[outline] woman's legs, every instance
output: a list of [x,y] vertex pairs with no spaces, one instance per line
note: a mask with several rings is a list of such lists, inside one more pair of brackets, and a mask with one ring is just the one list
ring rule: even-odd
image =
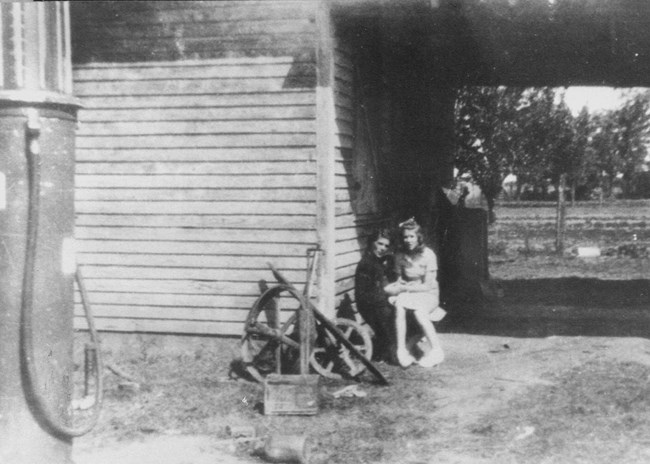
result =
[[406,311],[404,307],[396,303],[395,308],[395,317],[397,356],[397,360],[402,367],[406,367],[413,363],[414,359],[410,354],[406,348]]
[[417,310],[414,315],[421,326],[430,345],[430,350],[417,362],[424,367],[431,367],[442,362],[444,359],[444,353],[443,351],[433,323],[430,321],[428,311]]

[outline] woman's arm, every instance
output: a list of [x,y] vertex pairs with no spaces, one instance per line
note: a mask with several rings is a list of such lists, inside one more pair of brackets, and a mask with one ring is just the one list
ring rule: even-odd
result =
[[417,281],[408,282],[405,286],[405,291],[412,292],[425,292],[431,290],[435,287],[437,283],[436,278],[437,272],[435,269],[427,270],[423,282]]
[[406,291],[407,285],[402,280],[398,280],[387,285],[384,288],[385,293],[391,296],[394,296]]

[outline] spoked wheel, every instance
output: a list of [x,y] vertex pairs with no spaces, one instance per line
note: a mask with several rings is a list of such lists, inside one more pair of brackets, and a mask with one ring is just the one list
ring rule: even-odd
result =
[[[267,374],[274,373],[285,373],[294,372],[299,361],[300,353],[300,346],[297,314],[303,310],[304,304],[302,296],[293,288],[285,285],[279,285],[265,291],[254,304],[246,320],[244,334],[241,340],[241,355],[247,371],[259,382],[263,382]],[[297,306],[294,312],[285,323],[281,323],[279,301],[287,304],[291,303],[292,309]]]
[[[320,324],[318,330],[318,336],[310,358],[310,364],[319,374],[332,379],[350,378],[355,377],[362,373],[367,368],[362,361],[356,356],[331,332],[327,326]],[[372,342],[369,334],[362,326],[353,320],[342,318],[337,318],[332,321],[334,325],[351,345],[362,355],[367,359],[372,359]]]

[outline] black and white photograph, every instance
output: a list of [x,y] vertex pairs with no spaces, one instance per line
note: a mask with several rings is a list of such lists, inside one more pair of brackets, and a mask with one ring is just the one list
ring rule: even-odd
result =
[[650,2],[642,0],[252,0],[2,1],[0,7],[0,464],[639,464],[650,462]]

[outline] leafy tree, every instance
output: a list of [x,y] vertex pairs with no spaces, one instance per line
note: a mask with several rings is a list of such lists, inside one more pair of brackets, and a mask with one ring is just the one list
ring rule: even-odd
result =
[[591,158],[593,162],[594,170],[592,177],[598,184],[601,189],[604,196],[610,196],[612,191],[612,183],[618,171],[618,163],[616,159],[614,150],[611,149],[614,144],[614,135],[617,130],[611,112],[601,114],[594,115],[594,122],[595,128],[590,145],[590,149],[592,154]]
[[645,92],[628,95],[622,107],[597,114],[594,118],[594,130],[590,146],[593,162],[601,181],[601,185],[606,196],[611,196],[613,182],[620,173],[622,175],[624,197],[629,195],[634,176],[638,166],[642,164],[647,153],[646,145],[649,139],[650,124],[648,120],[648,115],[650,108],[650,96]]
[[572,150],[574,153],[568,172],[568,180],[571,186],[571,195],[572,201],[576,200],[577,191],[578,187],[586,185],[593,170],[593,164],[590,159],[591,152],[590,144],[594,128],[592,118],[586,107],[583,107],[579,114],[573,119],[573,127],[574,133]]
[[518,122],[520,110],[520,104],[524,89],[509,87],[465,87],[458,90],[455,111],[456,129],[456,152],[455,163],[460,175],[469,173],[475,183],[479,186],[487,201],[490,220],[494,221],[494,209],[495,199],[501,191],[504,178],[513,165],[519,149],[521,127]]
[[614,112],[617,129],[614,141],[615,152],[618,160],[619,171],[623,176],[623,193],[625,197],[629,196],[634,175],[638,168],[643,162],[647,154],[648,133],[650,128],[648,117],[650,105],[648,92],[629,97],[620,109]]
[[558,96],[553,88],[534,88],[527,91],[524,98],[525,106],[521,113],[520,123],[525,135],[520,143],[522,152],[518,158],[515,167],[516,174],[525,182],[545,189],[547,181],[557,186],[562,174],[570,175],[578,170],[582,160],[582,154],[576,150],[574,118],[564,101],[562,93]]
[[560,180],[568,182],[574,200],[579,186],[589,191],[600,185],[607,196],[611,194],[613,180],[622,175],[624,193],[628,195],[632,189],[635,173],[647,154],[646,147],[650,131],[649,117],[650,93],[629,93],[625,104],[618,108],[591,116],[585,107],[575,118],[570,112],[561,93],[552,88],[466,87],[458,90],[455,110],[456,116],[456,138],[457,146],[455,163],[460,175],[469,173],[485,195],[492,220],[495,200],[500,191],[506,174],[513,173],[518,177],[518,193],[522,184],[534,186],[535,190],[544,194],[550,182],[559,191]]
[[526,93],[526,107],[522,114],[521,124],[525,129],[525,136],[522,142],[522,149],[526,155],[523,159],[527,160],[529,165],[534,166],[534,181],[547,180],[554,185],[558,200],[557,219],[556,251],[562,253],[564,246],[565,203],[564,202],[566,181],[570,173],[576,172],[581,163],[581,154],[575,151],[575,133],[574,118],[564,101],[563,94],[557,94],[553,88],[535,88]]

